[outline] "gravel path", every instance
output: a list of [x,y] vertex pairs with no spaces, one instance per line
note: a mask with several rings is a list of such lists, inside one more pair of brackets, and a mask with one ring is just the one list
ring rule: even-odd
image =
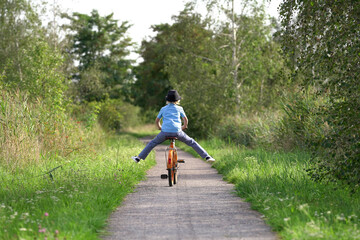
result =
[[159,178],[161,174],[167,174],[164,157],[164,151],[166,147],[160,145],[155,148],[157,165],[147,172],[147,180],[139,183],[134,193],[128,195],[121,206],[111,215],[107,229],[109,233],[104,239],[221,239],[277,239],[276,235],[270,229],[261,218],[260,214],[250,209],[249,204],[243,201],[233,193],[233,185],[226,183],[211,165],[183,151],[178,151],[179,159],[185,159],[185,164],[180,165],[178,183],[173,187],[168,187],[168,180]]

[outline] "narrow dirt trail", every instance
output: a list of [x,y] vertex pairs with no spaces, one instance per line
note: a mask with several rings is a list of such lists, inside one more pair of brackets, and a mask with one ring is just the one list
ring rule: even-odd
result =
[[178,154],[180,159],[185,159],[186,163],[180,165],[179,182],[173,187],[168,187],[168,180],[161,179],[160,175],[166,173],[164,155],[165,146],[160,146],[155,147],[157,165],[147,172],[147,180],[139,183],[135,191],[127,196],[122,205],[109,218],[108,235],[103,239],[212,239],[277,239],[276,235],[270,229],[261,218],[259,213],[251,210],[249,204],[243,201],[233,193],[233,185],[226,183],[211,165],[180,150]]

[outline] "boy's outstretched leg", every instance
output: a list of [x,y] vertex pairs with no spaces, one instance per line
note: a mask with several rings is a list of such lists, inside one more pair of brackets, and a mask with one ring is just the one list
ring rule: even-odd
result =
[[155,138],[150,141],[138,156],[136,156],[132,157],[133,160],[138,163],[141,159],[145,160],[145,159],[154,147],[163,142],[166,140],[166,135],[162,132],[160,132]]
[[206,151],[206,150],[201,147],[195,140],[188,136],[185,132],[182,131],[178,133],[178,139],[194,149],[202,158],[206,159],[207,162],[213,162],[216,160],[210,156]]

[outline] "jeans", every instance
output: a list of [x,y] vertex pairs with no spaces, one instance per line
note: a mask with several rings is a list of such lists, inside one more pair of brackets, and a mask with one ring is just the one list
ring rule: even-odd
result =
[[145,159],[153,148],[159,144],[165,141],[167,137],[176,137],[182,142],[183,142],[194,149],[202,158],[205,158],[209,156],[209,154],[193,139],[188,136],[185,132],[181,131],[177,132],[173,132],[175,133],[169,132],[160,132],[154,139],[149,142],[143,150],[138,156],[141,159]]

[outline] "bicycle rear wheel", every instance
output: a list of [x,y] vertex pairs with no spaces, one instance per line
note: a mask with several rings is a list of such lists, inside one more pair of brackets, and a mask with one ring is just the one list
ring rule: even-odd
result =
[[172,183],[177,184],[178,180],[177,177],[178,179],[178,171],[177,166],[175,166],[173,172],[174,170],[174,182]]
[[175,175],[174,170],[175,169],[172,168],[168,169],[168,173],[169,185],[170,187],[174,185],[174,181]]

